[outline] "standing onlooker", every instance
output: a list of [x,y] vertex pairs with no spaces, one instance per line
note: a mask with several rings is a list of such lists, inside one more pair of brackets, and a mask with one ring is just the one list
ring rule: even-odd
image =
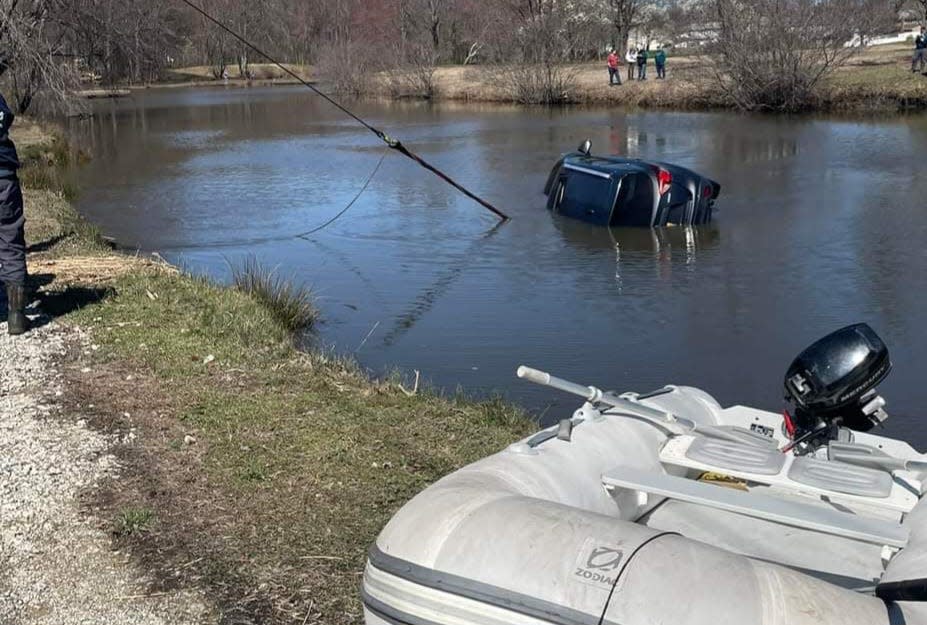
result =
[[9,136],[14,117],[2,95],[0,95],[0,281],[6,285],[8,334],[18,335],[26,332],[28,322],[24,312],[25,307],[26,253],[24,233],[23,198],[17,173],[20,164],[15,146]]
[[638,68],[638,80],[646,80],[647,59],[648,57],[647,50],[642,47],[638,51],[636,57],[636,61]]
[[622,85],[621,81],[619,67],[619,59],[615,50],[613,48],[608,55],[607,60],[607,64],[609,76],[609,85],[611,86],[615,84]]
[[657,75],[657,79],[665,79],[666,75],[665,70],[666,58],[666,54],[662,47],[663,46],[658,46],[654,59]]
[[633,46],[628,48],[626,56],[626,60],[628,68],[628,74],[627,78],[629,82],[634,79],[634,70],[637,60],[637,52]]
[[912,61],[911,71],[915,72],[919,70],[923,71],[924,65],[927,60],[927,37],[927,33],[925,27],[921,26],[919,35],[915,39],[915,52]]

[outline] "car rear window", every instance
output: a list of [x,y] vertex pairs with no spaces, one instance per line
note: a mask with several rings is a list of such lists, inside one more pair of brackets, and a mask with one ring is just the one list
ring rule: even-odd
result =
[[603,210],[610,211],[612,202],[612,179],[587,174],[573,170],[568,177],[557,207],[564,210],[582,212],[598,212]]
[[630,212],[644,214],[648,216],[653,212],[654,192],[652,180],[646,175],[641,173],[637,173],[626,176],[625,181],[628,181],[633,178],[635,183],[633,187],[633,195],[629,198],[626,209]]
[[653,184],[649,176],[643,173],[629,173],[622,178],[618,197],[616,203],[616,209],[612,215],[611,226],[650,226],[653,217],[654,207],[654,195]]

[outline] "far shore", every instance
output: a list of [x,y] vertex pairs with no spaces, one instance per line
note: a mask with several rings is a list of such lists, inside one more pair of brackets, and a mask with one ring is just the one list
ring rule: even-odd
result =
[[[563,70],[572,76],[574,86],[567,104],[614,106],[687,110],[734,109],[735,105],[718,86],[709,63],[699,56],[670,56],[667,63],[667,80],[657,80],[652,62],[648,67],[647,81],[628,80],[628,67],[621,65],[622,86],[609,86],[604,61],[563,66]],[[904,45],[885,45],[865,50],[831,75],[821,87],[819,97],[812,109],[823,112],[876,112],[887,113],[927,109],[927,76],[910,72],[911,51]],[[431,99],[470,102],[518,103],[518,99],[497,77],[496,69],[487,66],[472,65],[468,66],[439,66],[433,74],[434,92]],[[151,89],[214,87],[292,86],[300,83],[271,64],[252,64],[252,78],[241,78],[237,67],[229,66],[227,79],[214,79],[210,67],[195,67],[172,70],[168,79],[150,84],[119,86],[109,90],[115,98],[138,90]],[[423,94],[406,89],[391,87],[389,74],[379,72],[370,82],[369,92],[360,95],[404,99],[423,99]],[[301,65],[286,65],[303,79],[325,85],[315,67]],[[107,97],[104,89],[92,89],[96,97]]]

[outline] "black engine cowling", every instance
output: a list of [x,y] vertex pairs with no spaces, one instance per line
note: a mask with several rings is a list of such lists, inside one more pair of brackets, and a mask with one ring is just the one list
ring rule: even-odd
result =
[[885,402],[876,395],[875,388],[890,372],[891,364],[887,347],[877,334],[864,322],[843,328],[819,340],[807,348],[793,361],[785,376],[786,399],[794,404],[793,422],[795,427],[794,438],[819,430],[823,432],[832,427],[844,426],[857,431],[866,431],[885,418],[881,409]]

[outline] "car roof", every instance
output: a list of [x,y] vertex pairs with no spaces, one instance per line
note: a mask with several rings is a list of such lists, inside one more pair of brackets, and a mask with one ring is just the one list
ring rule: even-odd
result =
[[643,171],[651,168],[654,164],[638,159],[633,159],[614,156],[594,156],[577,153],[573,153],[565,156],[563,161],[565,165],[586,169],[611,175],[618,174],[622,174],[632,171]]
[[575,168],[584,169],[606,174],[610,176],[621,175],[631,172],[642,172],[652,174],[656,168],[668,169],[675,176],[685,178],[708,179],[687,168],[668,163],[616,156],[598,156],[588,155],[578,152],[568,153],[563,158],[563,164]]

